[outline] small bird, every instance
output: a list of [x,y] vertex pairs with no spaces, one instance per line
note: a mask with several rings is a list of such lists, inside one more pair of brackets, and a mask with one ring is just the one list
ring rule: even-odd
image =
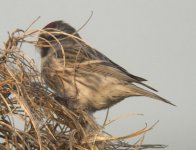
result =
[[42,63],[41,68],[41,73],[46,85],[51,89],[59,96],[68,100],[68,106],[76,108],[82,108],[90,112],[96,112],[94,111],[105,109],[110,107],[128,97],[135,96],[144,96],[149,97],[153,99],[159,100],[164,102],[175,106],[174,104],[152,92],[152,91],[157,92],[156,90],[149,86],[143,83],[146,79],[133,75],[117,64],[115,63],[103,54],[90,46],[81,38],[77,31],[73,27],[66,23],[62,21],[54,21],[45,26],[41,31],[38,38],[37,44],[40,50]]

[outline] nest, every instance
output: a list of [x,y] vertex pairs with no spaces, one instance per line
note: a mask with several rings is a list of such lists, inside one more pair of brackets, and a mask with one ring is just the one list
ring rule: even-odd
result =
[[[152,126],[148,128],[147,126],[140,130],[122,137],[118,137],[110,135],[105,132],[106,124],[101,126],[95,120],[93,116],[83,110],[72,110],[67,108],[64,100],[56,96],[42,81],[40,76],[40,72],[36,67],[33,61],[23,53],[23,44],[26,43],[36,45],[36,35],[40,30],[31,31],[15,30],[10,36],[5,45],[5,48],[0,49],[0,149],[26,149],[30,150],[34,149],[53,150],[59,149],[72,150],[107,150],[118,149],[122,150],[125,149],[134,150],[152,148],[164,148],[164,145],[147,145],[143,144],[143,138],[134,144],[129,144],[124,140],[143,135],[148,131],[154,127]],[[35,38],[31,40],[26,40],[31,37]]]

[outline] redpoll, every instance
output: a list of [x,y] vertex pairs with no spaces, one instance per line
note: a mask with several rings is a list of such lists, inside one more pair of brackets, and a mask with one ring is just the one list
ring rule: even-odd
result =
[[[42,76],[47,86],[53,90],[57,95],[68,100],[68,105],[75,108],[80,107],[87,110],[87,111],[92,112],[110,107],[128,97],[135,96],[144,96],[159,100],[169,104],[174,105],[169,101],[150,91],[157,91],[142,82],[147,81],[140,77],[131,74],[123,68],[112,61],[104,55],[95,49],[91,47],[85,42],[81,38],[75,29],[68,24],[61,21],[56,21],[50,23],[44,27],[39,36],[38,45],[40,48],[42,63]],[[141,87],[142,85],[150,90],[147,90]],[[140,87],[136,85],[141,85]]]

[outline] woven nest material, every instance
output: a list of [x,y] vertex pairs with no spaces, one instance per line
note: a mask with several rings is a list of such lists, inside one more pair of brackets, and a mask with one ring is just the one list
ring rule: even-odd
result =
[[41,30],[31,31],[33,32],[28,31],[16,30],[10,36],[5,45],[5,48],[0,49],[0,149],[29,149],[27,150],[37,149],[60,150],[58,149],[73,150],[105,150],[120,149],[118,150],[128,149],[132,150],[135,149],[160,148],[164,148],[164,145],[142,145],[142,139],[134,144],[129,144],[123,140],[128,139],[144,134],[153,128],[146,127],[129,135],[121,137],[115,137],[104,132],[107,123],[102,126],[97,124],[94,118],[83,110],[71,110],[66,107],[65,100],[59,98],[50,90],[45,86],[40,77],[40,73],[31,59],[28,58],[23,52],[23,44],[26,43],[36,45],[36,39],[27,41],[28,38],[36,37],[37,33]]

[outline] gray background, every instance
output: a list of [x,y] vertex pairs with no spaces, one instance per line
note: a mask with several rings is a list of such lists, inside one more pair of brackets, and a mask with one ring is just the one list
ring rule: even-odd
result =
[[[175,103],[178,107],[175,107],[143,97],[139,98],[132,97],[125,100],[111,109],[109,117],[111,119],[115,117],[130,113],[141,113],[145,115],[141,116],[132,115],[128,118],[117,121],[108,127],[107,131],[117,136],[131,133],[144,127],[146,122],[150,126],[158,120],[161,122],[151,131],[146,134],[144,143],[148,144],[169,144],[168,150],[173,150],[196,149],[195,143],[196,139],[196,117],[194,117],[196,111],[194,108],[196,105],[195,97],[196,75],[195,61],[196,53],[196,1],[192,0],[96,0],[18,0],[0,0],[0,44],[2,48],[4,40],[8,37],[7,32],[15,30],[17,28],[26,29],[36,17],[41,16],[41,18],[32,28],[41,28],[51,21],[62,19],[77,28],[81,27],[90,15],[92,10],[94,12],[93,16],[89,23],[80,32],[81,36],[94,47],[99,50],[133,74],[141,76],[149,80],[147,83],[160,91],[159,94]],[[26,46],[27,54],[36,60],[38,64],[40,57],[33,46]],[[105,111],[101,111],[95,114],[98,122],[102,123],[105,115]],[[136,139],[128,141],[133,142],[137,140]]]

